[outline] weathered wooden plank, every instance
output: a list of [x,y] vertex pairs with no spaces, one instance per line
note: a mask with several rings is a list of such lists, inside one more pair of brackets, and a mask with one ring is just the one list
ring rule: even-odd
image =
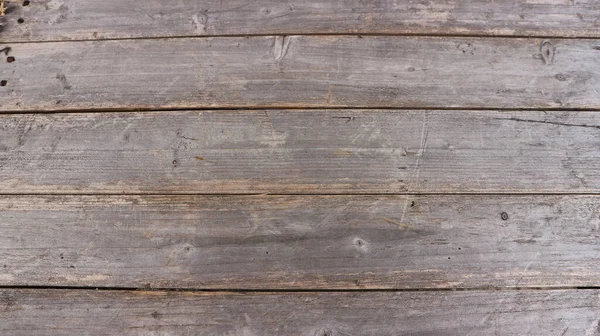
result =
[[432,193],[600,193],[600,154],[598,146],[600,114],[584,112],[511,112],[477,111],[270,110],[266,111],[218,111],[133,113],[53,114],[0,115],[0,192],[4,194],[41,193],[170,193],[241,194],[269,193],[306,194],[383,193],[387,194]]
[[598,331],[599,290],[477,291],[458,292],[334,293],[240,294],[224,293],[43,290],[0,290],[0,301],[5,307],[0,317],[0,331],[4,335],[196,335],[304,335],[308,336],[359,335],[426,335],[430,336],[453,335],[551,335],[568,336],[595,335]]
[[572,286],[598,286],[600,254],[598,249],[600,196],[416,196],[403,196],[25,196],[0,196],[0,285],[21,286],[110,286],[125,287],[239,289],[371,289]]
[[262,36],[249,38],[235,37],[12,44],[10,54],[16,61],[0,63],[1,79],[7,81],[0,87],[1,111],[43,111],[86,109],[134,109],[240,107],[413,107],[526,108],[600,108],[600,40],[545,40],[539,39],[402,37],[312,36],[290,36],[284,37]]
[[[600,37],[600,5],[594,0],[565,1],[561,0],[530,1],[500,0],[447,0],[407,1],[377,0],[373,1],[351,0],[340,1],[300,0],[285,1],[271,0],[246,1],[240,0],[219,1],[215,0],[196,1],[192,0],[169,1],[145,0],[141,3],[117,0],[45,0],[32,2],[27,6],[22,6],[22,1],[8,1],[9,12],[4,20],[5,29],[0,36],[4,41],[30,41],[181,36],[238,35],[251,34],[346,34],[350,33],[367,34],[454,34],[568,36]],[[22,24],[16,21],[22,17]]]

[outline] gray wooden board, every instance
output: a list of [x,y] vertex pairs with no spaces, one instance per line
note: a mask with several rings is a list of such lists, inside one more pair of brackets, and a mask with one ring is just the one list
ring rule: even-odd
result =
[[0,86],[1,111],[41,111],[70,110],[241,107],[390,107],[549,108],[600,108],[600,40],[560,40],[489,38],[315,36],[257,36],[248,38],[236,37],[7,44],[15,62],[0,62],[0,78],[7,81],[5,86]]
[[227,289],[382,289],[598,286],[600,254],[598,247],[600,200],[597,196],[406,196],[0,196],[0,286],[77,286]]
[[0,194],[41,193],[170,193],[237,194],[270,193],[288,194],[405,193],[600,193],[599,114],[586,112],[445,111],[341,110],[270,110],[266,111],[203,111],[46,114],[18,114],[0,115]]
[[[596,0],[565,1],[561,0],[527,1],[503,0],[461,0],[398,1],[388,0],[365,1],[361,0],[329,1],[317,0],[294,0],[290,1],[268,0],[229,0],[225,1],[209,0],[202,1],[188,0],[170,1],[146,0],[139,2],[116,0],[34,0],[25,8],[20,0],[7,2],[9,10],[3,21],[5,28],[0,37],[3,41],[25,41],[186,36],[265,34],[345,34],[349,33],[368,34],[475,34],[492,35],[585,36],[600,37],[600,6]],[[18,18],[25,21],[19,25]]]
[[235,294],[229,293],[96,291],[66,290],[0,290],[0,304],[4,307],[0,317],[0,332],[4,335],[186,335],[295,335],[318,336],[369,335],[425,335],[429,336],[468,335],[528,335],[533,336],[546,335],[569,336],[598,335],[599,290],[478,291],[456,292],[336,293]]

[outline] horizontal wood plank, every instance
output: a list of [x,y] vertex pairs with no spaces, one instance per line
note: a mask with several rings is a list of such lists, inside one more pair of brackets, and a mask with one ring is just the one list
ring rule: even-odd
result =
[[594,290],[426,292],[374,293],[316,293],[256,294],[99,291],[47,290],[0,290],[0,303],[5,307],[0,317],[0,332],[5,335],[166,335],[299,335],[314,336],[355,335],[426,335],[431,336],[454,335],[511,335],[528,336],[548,335],[571,336],[594,335],[598,332],[599,291]]
[[407,111],[367,110],[270,110],[266,111],[217,111],[132,113],[15,114],[0,116],[0,192],[4,194],[146,193],[254,194],[259,193],[310,194],[328,194],[495,193],[600,193],[600,150],[598,146],[600,114],[584,112]]
[[315,36],[261,36],[252,38],[234,37],[11,44],[7,44],[14,62],[0,62],[0,79],[6,81],[0,88],[0,111],[51,111],[68,110],[200,108],[317,107],[522,108],[600,108],[600,40],[564,40],[480,38]]
[[600,200],[598,196],[409,196],[36,196],[0,196],[0,286],[62,286],[230,289],[394,289],[571,286],[598,286],[600,254],[598,247]]
[[451,0],[403,1],[381,0],[374,1],[352,0],[339,1],[301,0],[282,1],[276,0],[230,0],[226,1],[208,0],[201,1],[189,0],[170,1],[146,0],[142,3],[117,0],[75,0],[31,1],[28,6],[23,6],[21,0],[6,0],[8,11],[3,23],[5,28],[0,37],[6,41],[31,41],[158,37],[169,36],[196,36],[262,34],[442,34],[565,36],[599,37],[600,5],[594,0],[565,1],[561,0],[530,1],[500,0]]

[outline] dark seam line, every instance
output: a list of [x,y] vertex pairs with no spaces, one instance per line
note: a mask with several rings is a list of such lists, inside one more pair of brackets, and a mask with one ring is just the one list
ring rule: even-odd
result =
[[600,290],[600,286],[538,286],[516,287],[487,286],[475,287],[439,288],[402,288],[394,289],[390,288],[376,289],[312,289],[308,288],[290,289],[283,288],[273,289],[257,289],[225,288],[219,289],[199,288],[156,287],[149,288],[145,287],[101,287],[79,286],[54,286],[34,285],[30,286],[8,285],[1,285],[0,290],[75,290],[98,291],[141,291],[164,292],[195,292],[218,293],[246,293],[250,294],[255,293],[348,293],[371,292],[386,292],[390,293],[411,292],[447,292],[470,291],[518,291],[527,290],[536,291],[559,290]]
[[0,197],[16,197],[35,196],[39,197],[70,196],[74,197],[81,196],[109,196],[113,197],[120,196],[202,196],[235,197],[278,196],[391,196],[480,196],[484,197],[493,196],[566,196],[600,196],[600,191],[598,192],[550,192],[546,193],[540,192],[504,192],[506,193],[492,192],[488,193],[482,192],[449,192],[437,193],[433,192],[425,193],[417,193],[413,192],[401,193],[362,193],[358,192],[352,193],[283,193],[279,192],[269,193],[195,193],[191,192],[185,193],[170,193],[166,192],[148,193],[52,193],[0,193]]
[[447,107],[439,106],[417,107],[364,106],[326,106],[304,107],[274,106],[259,106],[237,107],[173,107],[125,108],[108,108],[86,109],[43,110],[10,110],[0,111],[0,115],[28,114],[42,114],[47,115],[51,114],[100,113],[141,112],[149,112],[208,111],[236,111],[289,110],[317,110],[332,111],[359,110],[412,111],[454,111],[477,112],[477,111],[504,112],[600,112],[600,107],[571,108],[559,107],[552,108],[544,107],[535,108],[511,107]]
[[351,33],[268,33],[246,34],[226,34],[204,35],[183,35],[136,37],[117,37],[97,39],[86,39],[54,40],[19,41],[1,40],[0,44],[22,44],[45,43],[91,42],[102,41],[152,40],[163,39],[198,39],[221,38],[267,37],[284,36],[308,36],[306,37],[339,36],[374,37],[420,37],[443,38],[452,38],[511,39],[556,39],[573,40],[577,39],[586,40],[595,40],[600,39],[600,36],[559,35],[538,35],[534,34],[526,35],[494,34],[496,35],[478,34],[454,34],[432,33],[358,33],[355,32]]

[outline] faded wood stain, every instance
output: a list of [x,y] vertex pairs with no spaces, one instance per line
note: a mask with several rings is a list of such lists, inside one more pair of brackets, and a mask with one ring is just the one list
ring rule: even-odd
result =
[[125,2],[121,0],[0,0],[0,305],[0,335],[94,334],[307,335],[319,336],[404,334],[437,335],[598,335],[600,321],[597,290],[600,218],[600,155],[598,146],[600,61],[600,9],[595,0],[534,1],[516,5],[514,0],[429,1],[207,0]]

